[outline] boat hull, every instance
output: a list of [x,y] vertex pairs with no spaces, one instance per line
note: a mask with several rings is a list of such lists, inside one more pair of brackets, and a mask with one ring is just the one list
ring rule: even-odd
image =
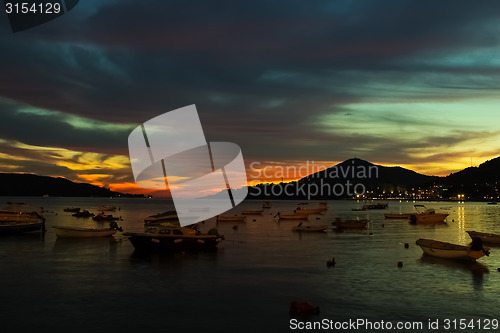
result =
[[319,226],[297,226],[291,229],[294,231],[299,232],[327,232],[327,225],[323,225]]
[[498,234],[485,233],[473,231],[467,231],[467,232],[471,238],[475,238],[476,237],[481,239],[484,243],[493,244],[500,244],[500,235]]
[[466,246],[453,244],[444,242],[436,241],[425,239],[420,239],[415,243],[420,246],[423,252],[427,255],[431,256],[445,259],[466,260],[475,260],[480,258],[486,255],[485,251],[489,248],[483,248],[486,250],[472,250],[470,246]]
[[81,228],[63,227],[53,226],[54,232],[58,238],[90,238],[109,237],[113,236],[118,230],[112,229],[91,229]]
[[42,232],[45,230],[44,226],[44,222],[36,222],[38,223],[16,224],[6,224],[4,223],[0,224],[0,235],[7,235],[27,233],[34,232]]
[[423,214],[411,214],[409,219],[411,223],[443,223],[449,214],[445,213],[441,213],[427,214],[421,213]]
[[125,233],[123,234],[128,237],[137,252],[162,252],[185,251],[205,251],[216,250],[218,244],[222,241],[222,237],[189,238],[191,237],[169,237],[153,236],[141,234]]

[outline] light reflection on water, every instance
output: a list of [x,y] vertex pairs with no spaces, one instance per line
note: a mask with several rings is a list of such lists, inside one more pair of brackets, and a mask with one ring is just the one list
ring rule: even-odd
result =
[[[419,238],[429,238],[467,245],[469,238],[465,230],[500,232],[500,207],[477,203],[425,203],[427,207],[450,213],[447,224],[426,226],[412,225],[403,220],[383,220],[384,212],[413,212],[413,202],[389,202],[389,210],[357,212],[350,210],[360,205],[351,201],[330,201],[327,214],[309,217],[310,223],[331,225],[334,217],[371,219],[367,231],[337,232],[302,234],[290,231],[299,221],[274,221],[273,216],[279,211],[283,214],[292,213],[298,202],[276,202],[260,216],[249,216],[246,223],[223,222],[218,224],[219,232],[225,235],[226,239],[216,253],[180,253],[173,255],[136,255],[129,241],[120,234],[110,239],[75,240],[57,239],[50,226],[58,224],[85,226],[101,225],[89,219],[77,219],[61,210],[66,207],[77,206],[94,211],[99,204],[112,204],[122,209],[112,214],[122,216],[120,223],[126,231],[142,231],[144,217],[173,208],[161,200],[124,199],[102,200],[95,198],[27,198],[19,200],[46,207],[47,233],[43,239],[36,235],[0,238],[0,281],[3,288],[0,311],[6,315],[2,327],[12,327],[18,330],[41,328],[72,331],[139,330],[185,331],[198,330],[206,332],[255,331],[288,332],[288,303],[293,300],[307,300],[321,307],[320,318],[343,320],[351,318],[367,318],[373,320],[419,320],[427,322],[428,318],[493,318],[497,316],[500,305],[497,295],[500,290],[500,248],[493,247],[490,257],[481,258],[477,263],[463,263],[425,257],[415,242]],[[248,201],[231,212],[236,214],[243,209],[261,208],[261,201]],[[21,310],[30,315],[20,322],[13,319]],[[210,219],[200,227],[205,232],[216,224]],[[326,260],[334,256],[337,263],[333,268],[326,268]],[[405,265],[401,268],[396,267],[398,260]]]

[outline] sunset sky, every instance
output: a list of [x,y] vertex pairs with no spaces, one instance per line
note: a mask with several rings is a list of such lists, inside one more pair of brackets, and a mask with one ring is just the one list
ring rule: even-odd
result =
[[256,161],[263,166],[303,165],[308,160],[327,166],[355,157],[384,165],[398,165],[429,175],[445,175],[500,155],[500,2],[433,1],[213,1],[82,0],[72,11],[51,22],[22,32],[12,33],[5,13],[0,15],[0,171],[65,177],[71,180],[109,186],[112,190],[137,193],[128,157],[127,139],[130,132],[141,123],[162,113],[196,103],[207,141],[233,141],[240,146],[247,166]]

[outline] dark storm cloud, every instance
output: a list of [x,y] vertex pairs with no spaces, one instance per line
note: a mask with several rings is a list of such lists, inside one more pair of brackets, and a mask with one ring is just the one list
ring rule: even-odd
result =
[[[269,1],[236,2],[224,1],[104,1],[92,11],[93,2],[82,2],[73,11],[53,22],[18,34],[12,34],[6,29],[1,33],[0,46],[2,50],[0,93],[3,97],[37,107],[109,122],[137,124],[161,113],[190,104],[196,104],[208,139],[233,141],[241,145],[247,155],[256,158],[284,159],[301,157],[331,159],[364,150],[366,155],[391,158],[406,157],[404,145],[395,150],[381,149],[385,146],[398,147],[398,137],[379,138],[366,134],[323,134],[326,125],[317,122],[322,115],[346,112],[342,105],[384,100],[443,100],[460,98],[467,94],[497,90],[498,68],[479,62],[467,65],[447,61],[447,57],[486,47],[496,47],[499,43],[497,20],[500,3],[491,1],[480,5],[466,1]],[[5,124],[1,129],[4,136],[26,142],[84,149],[126,151],[126,131],[105,133],[95,129],[77,130],[66,123],[47,117],[30,117],[5,110],[2,123],[25,124],[32,131],[19,133]],[[35,127],[38,120],[44,129]],[[398,91],[394,87],[408,87]]]

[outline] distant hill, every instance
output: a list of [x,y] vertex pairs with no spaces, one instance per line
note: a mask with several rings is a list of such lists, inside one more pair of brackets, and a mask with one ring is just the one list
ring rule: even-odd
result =
[[[353,158],[340,163],[325,170],[311,174],[295,182],[278,184],[262,184],[249,188],[250,197],[262,199],[266,198],[271,199],[320,199],[343,198],[352,197],[354,186],[358,184],[358,191],[363,188],[367,191],[373,191],[379,193],[402,193],[416,187],[423,186],[439,181],[442,177],[431,176],[423,175],[413,171],[400,167],[389,167],[377,165],[361,159]],[[303,188],[310,189],[308,193],[304,193]],[[352,185],[349,192],[349,184]],[[314,190],[319,189],[318,193]]]
[[85,183],[76,183],[64,178],[57,178],[45,176],[41,176],[30,174],[18,174],[0,173],[0,196],[41,196],[46,195],[53,196],[76,197],[114,197],[118,196],[127,197],[142,197],[142,195],[138,195],[124,194],[119,192],[115,192],[105,188]]

